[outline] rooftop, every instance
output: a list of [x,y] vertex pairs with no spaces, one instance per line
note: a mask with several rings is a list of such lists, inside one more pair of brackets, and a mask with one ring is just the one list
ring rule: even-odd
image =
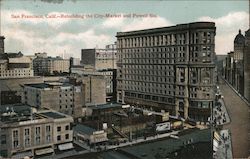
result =
[[44,113],[39,113],[45,116],[50,118],[57,119],[65,118],[65,116],[57,112],[42,112]]
[[19,104],[11,104],[9,105],[1,105],[0,110],[0,121],[6,124],[18,122],[25,121],[33,119],[41,119],[41,116],[40,116],[36,114],[35,113],[31,115],[31,113],[32,107],[28,106],[29,105]]
[[88,126],[81,124],[77,124],[73,129],[73,131],[82,132],[82,133],[90,135],[94,133],[93,132],[97,131],[96,130]]
[[[171,138],[167,138],[139,144],[138,145],[121,148],[120,149],[139,158],[148,158],[146,159],[155,158],[166,158],[171,156],[168,156],[172,153],[182,149],[186,148],[185,143],[186,143],[192,139],[192,144],[203,143],[205,143],[208,148],[211,144],[211,130],[209,129],[200,130],[198,129],[194,129],[194,130],[182,135],[178,134],[179,138],[178,140]],[[210,149],[210,154],[212,151],[212,149]]]
[[9,113],[7,112],[14,111],[16,113],[22,113],[28,111],[26,112],[30,112],[31,108],[30,106],[22,104],[13,104],[15,105],[11,104],[7,104],[9,105],[1,105],[0,108],[0,114],[5,113]]
[[151,34],[149,33],[154,33],[166,31],[175,31],[182,30],[193,29],[197,29],[202,28],[200,29],[207,28],[215,29],[215,23],[213,22],[192,22],[194,23],[190,23],[180,24],[172,26],[156,28],[141,30],[132,31],[124,32],[118,32],[116,36],[119,37],[130,35],[135,35],[144,33]]
[[51,83],[39,83],[29,84],[25,84],[25,86],[34,87],[34,88],[38,88],[42,89],[51,87],[56,86],[71,86],[71,84],[67,83],[53,82],[49,82]]
[[10,104],[8,105],[1,105],[0,110],[0,122],[7,124],[12,123],[20,122],[24,121],[40,119],[60,119],[65,118],[68,116],[61,113],[49,110],[41,109],[37,110],[37,109],[27,105],[21,104]]
[[116,103],[108,103],[106,104],[102,104],[94,106],[96,105],[89,106],[93,109],[102,109],[117,108],[121,108],[122,106],[122,104]]

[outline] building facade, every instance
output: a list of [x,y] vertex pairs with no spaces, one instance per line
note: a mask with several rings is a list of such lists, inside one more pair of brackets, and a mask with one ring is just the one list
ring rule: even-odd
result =
[[117,60],[116,51],[116,44],[110,44],[112,45],[107,45],[105,49],[82,49],[81,54],[81,64],[84,65],[88,65],[95,66],[93,67],[97,70],[108,69],[116,69],[116,58]]
[[228,53],[226,59],[224,60],[223,71],[224,69],[223,76],[228,83],[232,85],[236,91],[237,91],[249,101],[250,101],[250,80],[249,82],[250,76],[250,71],[249,67],[250,67],[249,59],[250,43],[249,41],[250,37],[249,30],[245,32],[245,36],[241,33],[240,29],[239,32],[236,36],[234,40],[234,51],[232,51]]
[[245,42],[245,37],[241,34],[241,30],[239,30],[239,32],[237,36],[235,37],[234,42],[234,58],[233,56],[234,62],[234,71],[235,71],[234,75],[233,79],[234,77],[233,85],[236,89],[238,91],[243,95],[244,95],[244,78],[243,61],[243,57]]
[[33,73],[32,65],[32,61],[29,57],[23,56],[24,55],[20,52],[18,53],[8,53],[3,54],[1,59],[0,60],[0,78],[19,78],[30,77],[34,76]]
[[34,72],[35,75],[51,75],[63,73],[69,73],[70,65],[70,60],[68,59],[63,59],[60,57],[48,57],[42,54],[39,54],[39,56],[33,60],[33,64]]
[[106,102],[116,102],[116,94],[117,96],[116,89],[117,84],[116,79],[116,69],[110,69],[100,70],[96,71],[96,70],[90,68],[86,68],[82,66],[83,67],[73,67],[71,73],[76,75],[91,76],[91,75],[96,76],[103,76],[105,80],[106,88]]
[[250,28],[249,30],[245,32],[245,44],[243,56],[244,58],[243,63],[244,65],[243,64],[244,70],[244,96],[249,102],[250,100],[250,59],[249,61],[250,57]]
[[8,158],[23,158],[26,156],[32,157],[47,154],[53,154],[55,150],[63,150],[60,148],[67,146],[67,148],[73,148],[72,146],[73,132],[71,126],[73,122],[73,118],[64,114],[52,111],[44,110],[39,111],[32,113],[31,108],[25,105],[5,105],[0,108],[1,112],[0,117],[0,129],[0,137],[0,156]]
[[75,118],[80,118],[82,115],[82,107],[84,106],[85,102],[85,86],[81,83],[76,84],[74,85],[70,83],[50,82],[49,83],[45,83],[27,84],[24,85],[24,103],[34,107],[41,108],[48,108],[65,114],[73,116]]
[[225,79],[231,84],[234,83],[234,79],[233,76],[235,75],[233,75],[235,71],[234,65],[234,61],[233,56],[234,58],[234,52],[232,51],[228,53],[226,59],[225,58],[225,63],[224,67],[225,66],[224,70],[225,74],[224,72]]
[[104,76],[100,75],[85,75],[81,77],[77,80],[81,80],[82,82],[85,86],[85,105],[87,106],[92,105],[105,104],[106,102],[106,81]]
[[214,48],[215,46],[214,41],[216,28],[214,23],[206,22],[199,22],[195,23],[183,24],[169,27],[127,32],[117,32],[117,53],[118,57],[117,66],[117,96],[118,102],[128,103],[145,107],[150,107],[157,110],[163,110],[168,111],[172,115],[180,116],[184,118],[191,118],[203,121],[207,121],[210,115],[214,100],[215,74],[215,66],[214,62],[215,56]]

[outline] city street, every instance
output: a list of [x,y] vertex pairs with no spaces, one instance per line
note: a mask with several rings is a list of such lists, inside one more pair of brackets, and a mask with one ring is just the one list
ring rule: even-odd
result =
[[221,92],[224,97],[224,100],[226,108],[230,117],[231,121],[230,123],[223,126],[223,129],[227,129],[231,132],[233,155],[234,158],[247,158],[249,155],[249,142],[248,137],[249,139],[248,133],[250,129],[249,120],[249,106],[229,87],[223,79],[220,79],[219,87],[220,87]]

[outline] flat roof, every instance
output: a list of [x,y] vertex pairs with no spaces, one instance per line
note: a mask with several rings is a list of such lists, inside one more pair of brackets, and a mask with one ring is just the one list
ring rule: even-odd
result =
[[45,83],[39,83],[35,84],[25,84],[25,86],[28,86],[38,88],[47,88],[49,85]]
[[24,85],[27,86],[37,88],[43,89],[44,88],[49,88],[50,86],[54,87],[52,86],[73,86],[71,84],[67,83],[53,82],[49,82],[51,83],[40,83],[26,84]]
[[96,105],[89,106],[93,109],[102,109],[115,108],[116,107],[117,108],[122,107],[122,104],[116,103],[109,103],[105,104],[102,104],[94,106]]
[[[185,134],[178,134],[179,138],[177,141],[177,139],[169,138],[169,137],[142,143],[136,145],[125,147],[119,148],[123,151],[127,153],[135,156],[139,158],[156,158],[157,154],[162,155],[166,157],[172,153],[185,148],[182,146],[184,146],[183,142],[186,142],[192,139],[192,144],[202,143],[206,143],[208,148],[211,144],[211,130],[209,129],[205,129],[201,130],[197,129],[193,129],[195,130],[190,131]],[[211,151],[212,153],[212,148]]]
[[43,113],[38,113],[50,118],[57,119],[65,118],[66,116],[63,115],[56,112],[41,112]]
[[97,131],[95,129],[85,125],[81,124],[77,124],[73,129],[73,131],[82,132],[82,133],[90,135],[94,133],[93,132]]
[[4,105],[0,106],[0,117],[1,115],[0,121],[6,124],[18,122],[31,120],[32,117],[33,120],[37,119],[41,119],[41,116],[37,115],[39,114],[33,113],[31,117],[31,112],[32,107],[27,105],[21,104],[12,104],[7,105]]
[[0,113],[5,113],[13,110],[14,112],[19,113],[26,111],[29,111],[29,113],[32,107],[29,106],[24,104],[8,104],[6,105],[1,105],[0,108]]
[[215,29],[215,23],[213,22],[194,22],[190,23],[178,24],[177,25],[162,27],[148,29],[138,30],[123,32],[117,32],[117,33],[116,37],[129,36],[131,36],[143,34],[148,34],[162,32],[170,32],[179,30],[196,29],[207,29],[207,28],[211,29]]

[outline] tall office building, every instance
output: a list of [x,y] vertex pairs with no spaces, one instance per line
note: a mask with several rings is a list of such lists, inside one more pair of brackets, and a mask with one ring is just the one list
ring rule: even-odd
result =
[[211,108],[214,102],[215,72],[215,52],[214,50],[215,46],[214,42],[216,31],[215,23],[209,22],[197,22],[195,23],[181,24],[175,26],[151,29],[117,33],[117,53],[118,57],[117,66],[117,97],[118,102],[127,103],[140,106],[147,107],[157,110],[163,110],[168,111],[173,115],[180,116],[184,118],[190,118],[202,121],[207,121],[211,113]]
[[239,91],[243,96],[244,92],[244,81],[243,60],[243,55],[245,43],[245,39],[244,34],[243,36],[240,29],[239,32],[237,36],[235,37],[234,42],[234,54],[233,61],[234,59],[233,68],[234,68],[233,81],[232,85],[234,86],[237,91]]
[[105,49],[82,49],[81,52],[81,64],[84,65],[89,65],[93,66],[96,70],[109,69],[116,69],[116,44],[109,44],[111,45],[107,45]]

